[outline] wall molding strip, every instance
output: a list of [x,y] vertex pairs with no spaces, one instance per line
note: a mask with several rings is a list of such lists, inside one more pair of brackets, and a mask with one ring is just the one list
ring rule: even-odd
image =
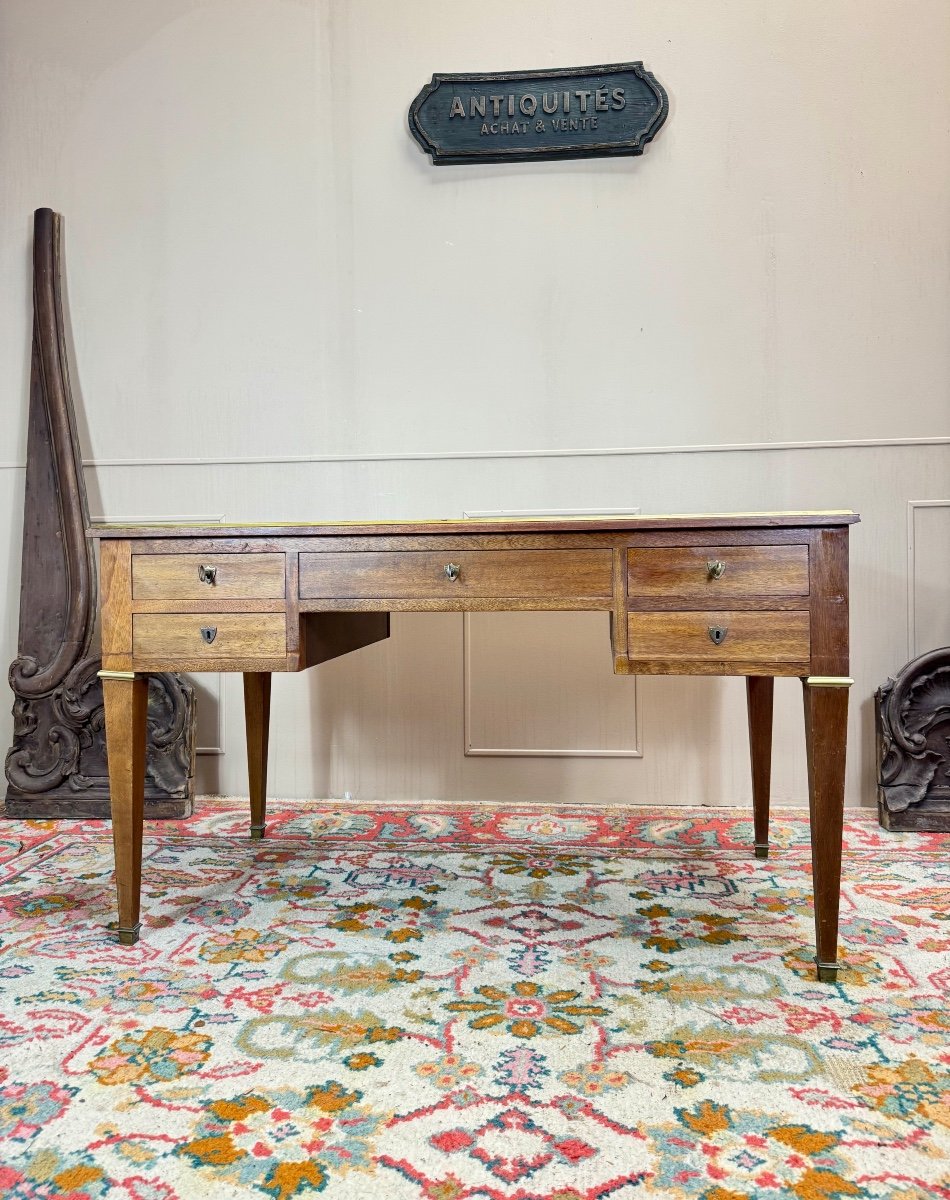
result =
[[[312,463],[340,463],[483,460],[653,456],[677,454],[755,453],[772,451],[862,449],[889,447],[926,447],[950,445],[950,436],[935,437],[859,439],[653,446],[548,449],[375,453],[255,456],[122,458],[84,459],[83,466],[91,469],[176,466],[187,467],[307,464]],[[0,470],[25,469],[24,462],[0,462]]]

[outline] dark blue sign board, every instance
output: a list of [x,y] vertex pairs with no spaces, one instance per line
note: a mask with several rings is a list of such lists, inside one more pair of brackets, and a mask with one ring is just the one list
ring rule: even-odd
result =
[[640,62],[525,72],[470,74],[435,74],[413,102],[409,114],[410,131],[435,164],[524,161],[641,154],[663,124],[669,110],[665,89]]

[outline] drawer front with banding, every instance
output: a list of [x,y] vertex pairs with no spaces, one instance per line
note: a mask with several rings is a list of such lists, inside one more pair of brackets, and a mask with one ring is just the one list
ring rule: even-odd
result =
[[628,551],[628,592],[631,607],[648,607],[659,601],[698,603],[715,606],[726,602],[759,596],[780,599],[808,596],[809,592],[808,546],[802,545],[731,546],[706,546],[633,548]]
[[279,599],[285,595],[284,555],[279,553],[210,553],[203,555],[187,554],[183,555],[137,554],[132,557],[132,589],[134,600],[207,599],[209,603],[232,599]]
[[628,652],[631,659],[655,659],[727,662],[731,661],[771,663],[807,662],[810,655],[810,614],[803,610],[773,611],[742,610],[738,611],[717,610],[713,611],[630,612]]
[[206,660],[210,663],[224,659],[262,658],[282,656],[286,651],[286,621],[283,613],[234,613],[211,612],[198,614],[148,614],[138,613],[133,615],[133,656],[139,660],[162,659]]
[[608,602],[612,594],[612,552],[608,549],[540,550],[498,551],[395,551],[344,553],[305,553],[300,555],[300,594],[302,599],[335,598],[396,599],[445,599],[494,597],[555,598],[590,598]]

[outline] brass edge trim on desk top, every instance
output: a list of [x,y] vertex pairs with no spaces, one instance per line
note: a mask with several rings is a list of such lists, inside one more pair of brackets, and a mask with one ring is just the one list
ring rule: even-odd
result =
[[424,519],[300,521],[215,523],[179,521],[132,522],[92,521],[86,533],[93,536],[103,531],[137,529],[207,529],[222,532],[232,528],[276,529],[419,526],[508,524],[530,526],[569,523],[608,525],[646,523],[669,520],[701,520],[775,518],[854,517],[854,511],[849,509],[833,510],[788,510],[715,513],[684,513],[654,514],[644,513],[565,516],[510,517],[506,516],[481,517],[471,519],[450,517]]

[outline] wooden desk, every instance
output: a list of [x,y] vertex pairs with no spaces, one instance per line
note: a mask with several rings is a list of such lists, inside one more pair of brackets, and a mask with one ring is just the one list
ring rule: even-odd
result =
[[271,672],[296,672],[387,637],[392,611],[602,610],[609,613],[614,672],[622,674],[746,675],[753,785],[755,855],[767,857],[773,677],[798,676],[803,681],[812,839],[818,978],[833,981],[836,975],[848,679],[848,526],[859,519],[853,513],[839,512],[708,516],[272,526],[101,526],[89,532],[100,541],[102,669],[118,893],[120,942],[133,945],[139,934],[147,675],[155,670],[243,672],[252,837],[263,837]]

